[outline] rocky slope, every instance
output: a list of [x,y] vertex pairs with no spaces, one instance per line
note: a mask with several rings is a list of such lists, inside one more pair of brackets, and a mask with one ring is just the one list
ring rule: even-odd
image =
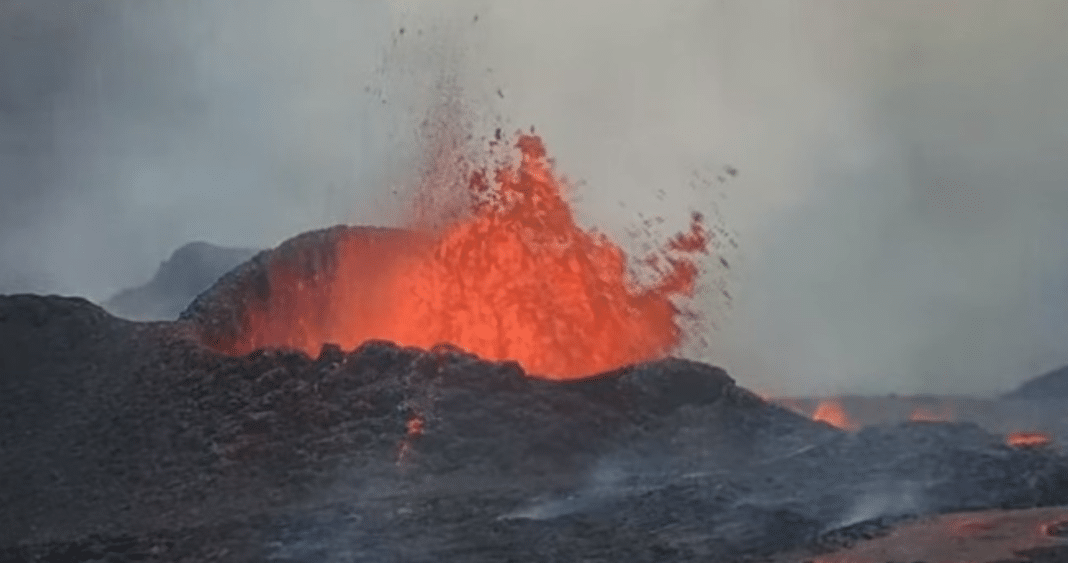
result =
[[175,251],[167,260],[162,263],[152,279],[143,285],[121,291],[104,303],[104,307],[117,316],[135,320],[174,320],[200,294],[211,286],[227,272],[250,259],[257,251],[249,249],[221,247],[203,242],[193,242],[185,245]]
[[[328,287],[341,263],[339,253],[344,252],[349,261],[363,264],[369,270],[383,269],[395,257],[407,253],[425,240],[413,231],[385,227],[335,226],[298,235],[269,250],[262,251],[224,275],[192,301],[178,317],[197,329],[200,340],[224,349],[244,331],[247,313],[251,309],[275,318],[295,323],[303,319],[293,318],[294,311],[272,308],[271,293],[280,292],[287,297],[281,301],[300,300],[306,304],[301,311],[316,310],[327,317],[335,305],[329,301],[331,294]],[[285,277],[287,282],[283,288],[276,286],[279,277]]]
[[1053,400],[1068,400],[1068,365],[1051,371],[1027,381],[1015,390],[1005,395],[1006,399]]
[[725,561],[806,545],[825,545],[875,533],[894,518],[952,510],[1068,504],[1068,461],[1052,448],[1018,449],[972,425],[908,424],[847,434],[765,402],[734,383],[722,369],[670,358],[568,383],[528,378],[517,364],[487,362],[446,346],[427,351],[373,341],[350,353],[327,346],[317,358],[290,352],[260,352],[244,357],[225,356],[201,345],[193,322],[139,323],[120,320],[82,299],[24,296],[0,297],[0,394],[6,403],[0,421],[0,560],[451,561],[541,560]]

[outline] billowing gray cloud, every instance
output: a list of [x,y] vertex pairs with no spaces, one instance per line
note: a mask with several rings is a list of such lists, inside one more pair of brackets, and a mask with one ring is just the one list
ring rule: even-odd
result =
[[[732,309],[708,295],[707,309],[721,321],[702,357],[727,366],[742,381],[769,391],[995,391],[1068,359],[1068,266],[1064,150],[1068,142],[1067,5],[1055,0],[939,0],[844,4],[828,0],[726,0],[718,2],[469,2],[433,3],[256,0],[96,3],[5,1],[1,25],[26,32],[1,34],[3,142],[25,148],[4,154],[0,287],[83,293],[98,297],[148,278],[157,262],[189,239],[261,248],[304,229],[344,220],[381,223],[397,219],[392,189],[412,179],[421,151],[418,126],[437,96],[434,76],[455,76],[477,127],[536,125],[564,174],[579,180],[579,217],[619,237],[644,214],[665,216],[665,233],[683,224],[690,210],[718,203],[742,247],[732,259]],[[692,173],[729,164],[740,169],[739,177],[710,191],[690,190]]]
[[193,239],[238,246],[266,246],[306,229],[344,220],[370,220],[390,206],[380,175],[390,126],[377,97],[364,92],[382,63],[392,25],[392,11],[384,3],[329,1],[297,4],[283,1],[105,2],[53,1],[46,3],[10,0],[3,3],[0,59],[3,69],[4,138],[8,140],[2,179],[5,199],[0,246],[8,292],[21,289],[87,294],[97,299],[150,277],[155,266],[175,248]]

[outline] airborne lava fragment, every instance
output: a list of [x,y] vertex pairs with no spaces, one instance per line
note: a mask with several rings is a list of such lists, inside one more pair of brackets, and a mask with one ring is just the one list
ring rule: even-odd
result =
[[519,361],[528,372],[555,379],[577,377],[664,356],[679,345],[683,337],[677,300],[692,295],[699,270],[693,256],[707,251],[709,236],[700,214],[694,214],[690,230],[673,237],[659,253],[657,280],[642,287],[628,274],[626,254],[615,242],[579,226],[565,197],[566,184],[554,174],[540,137],[520,134],[517,143],[519,162],[473,173],[468,184],[469,212],[438,231],[386,246],[378,252],[366,245],[337,244],[330,269],[283,261],[269,263],[265,292],[244,307],[241,330],[230,339],[211,343],[224,351],[240,355],[262,347],[292,347],[314,355],[324,343],[336,343],[349,350],[370,339],[382,339],[425,348],[447,341],[488,359]]

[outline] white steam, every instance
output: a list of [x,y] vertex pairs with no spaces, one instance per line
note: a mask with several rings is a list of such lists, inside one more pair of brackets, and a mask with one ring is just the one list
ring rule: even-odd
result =
[[386,54],[392,16],[389,6],[381,2],[246,0],[171,2],[22,1],[1,2],[0,18],[12,34],[2,34],[3,88],[10,106],[11,137],[37,141],[29,150],[7,154],[13,165],[0,171],[11,214],[4,213],[0,249],[4,273],[0,291],[30,290],[85,294],[98,299],[149,278],[159,262],[184,243],[198,239],[238,247],[267,247],[301,231],[343,221],[373,221],[391,206],[382,176],[393,121],[389,106],[365,91]]
[[[1068,191],[1067,186],[1068,100],[1068,5],[1056,0],[943,0],[845,3],[829,0],[726,0],[718,2],[480,1],[439,3],[254,0],[106,3],[0,0],[0,45],[4,203],[0,216],[0,291],[56,291],[101,297],[150,277],[154,266],[180,244],[197,239],[225,245],[264,247],[304,230],[340,222],[389,223],[401,207],[391,190],[412,182],[424,145],[419,125],[436,102],[437,77],[454,76],[477,128],[536,126],[563,173],[581,182],[580,219],[619,237],[643,216],[665,216],[664,234],[682,228],[691,210],[719,204],[728,227],[740,234],[739,260],[732,260],[731,310],[710,294],[705,307],[720,321],[702,358],[726,367],[743,383],[768,392],[997,391],[1068,360]],[[705,192],[689,188],[693,171],[718,170],[729,163],[740,176]]]

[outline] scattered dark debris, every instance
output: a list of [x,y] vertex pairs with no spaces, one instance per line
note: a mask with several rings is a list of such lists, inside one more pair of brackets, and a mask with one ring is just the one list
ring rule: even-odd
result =
[[[235,305],[257,281],[257,269],[276,252],[308,265],[311,279],[331,264],[328,242],[351,236],[408,237],[394,230],[340,228],[308,233],[298,241],[258,255],[199,297],[178,322],[145,324],[119,320],[82,298],[0,296],[0,357],[9,376],[0,379],[6,409],[1,419],[0,556],[7,561],[132,561],[136,560],[303,561],[333,557],[382,561],[501,561],[543,552],[558,560],[693,561],[740,560],[804,546],[841,546],[879,533],[896,518],[963,510],[1068,504],[1068,461],[1057,448],[1012,449],[999,437],[971,424],[905,424],[844,433],[766,402],[736,384],[722,369],[674,358],[628,367],[580,381],[554,382],[529,377],[515,362],[487,362],[448,345],[424,350],[371,341],[351,352],[327,345],[316,358],[294,351],[266,350],[235,358],[204,348],[196,339],[216,331],[239,330],[241,315]],[[866,499],[900,490],[919,501],[885,505],[874,518],[844,526]],[[323,250],[307,261],[302,244]]]

